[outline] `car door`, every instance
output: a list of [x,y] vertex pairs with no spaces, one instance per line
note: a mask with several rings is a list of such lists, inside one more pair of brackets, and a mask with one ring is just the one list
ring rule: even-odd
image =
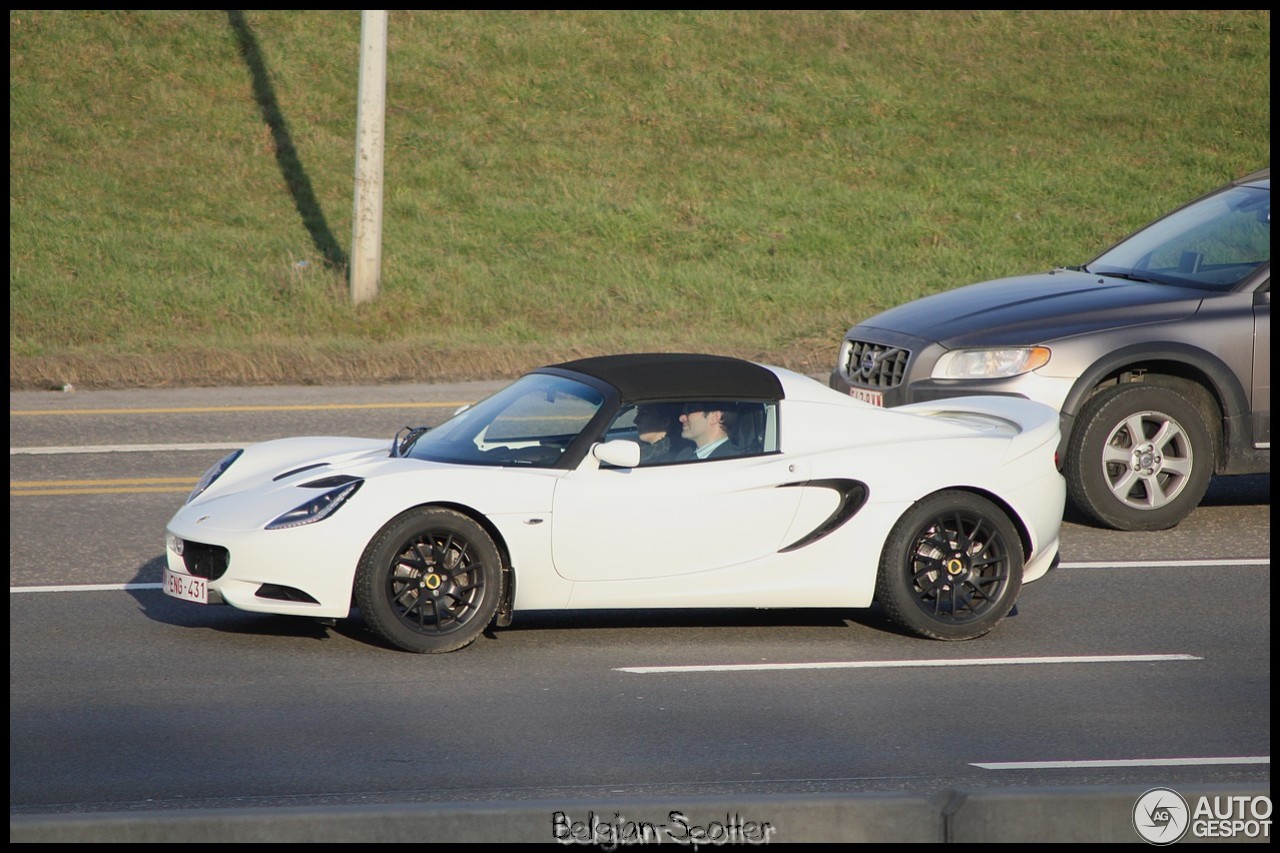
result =
[[698,461],[656,467],[583,469],[569,473],[556,484],[552,521],[552,551],[556,573],[571,581],[591,582],[680,579],[683,587],[698,575],[768,557],[778,551],[796,513],[803,490],[785,486],[803,480],[806,473],[780,453],[759,456]]

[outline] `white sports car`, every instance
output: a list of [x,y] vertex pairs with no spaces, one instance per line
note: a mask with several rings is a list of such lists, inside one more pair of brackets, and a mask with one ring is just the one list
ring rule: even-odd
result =
[[633,354],[582,359],[535,370],[433,429],[404,430],[391,440],[322,437],[271,440],[231,454],[209,470],[168,525],[164,592],[179,599],[269,613],[347,618],[355,605],[371,630],[395,647],[414,652],[447,652],[466,646],[490,625],[509,626],[514,611],[627,608],[866,608],[877,600],[892,619],[919,635],[948,641],[983,636],[1009,613],[1023,583],[1042,577],[1056,563],[1066,486],[1055,464],[1059,415],[1048,406],[1009,396],[956,398],[886,410],[847,397],[797,373],[726,357],[680,354]]

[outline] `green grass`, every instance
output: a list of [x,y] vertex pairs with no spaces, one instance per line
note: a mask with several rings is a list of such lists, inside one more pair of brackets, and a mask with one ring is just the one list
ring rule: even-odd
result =
[[344,274],[352,231],[359,12],[10,12],[10,388],[235,382],[312,382],[500,377],[571,355],[639,349],[684,349],[748,355],[817,373],[827,367],[845,327],[888,306],[974,281],[1080,262],[1171,206],[1269,162],[1269,12],[394,12],[390,15],[381,296],[353,308]]

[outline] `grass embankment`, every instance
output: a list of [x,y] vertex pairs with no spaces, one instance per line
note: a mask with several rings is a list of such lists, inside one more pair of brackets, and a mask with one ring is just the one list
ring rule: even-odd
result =
[[1079,262],[1176,203],[1269,162],[1269,13],[1255,11],[927,12],[392,12],[389,23],[382,289],[375,303],[352,307],[344,274],[352,227],[359,12],[11,12],[10,388],[499,378],[573,355],[641,349],[682,349],[746,355],[812,372],[825,370],[847,325],[896,303],[973,281]]

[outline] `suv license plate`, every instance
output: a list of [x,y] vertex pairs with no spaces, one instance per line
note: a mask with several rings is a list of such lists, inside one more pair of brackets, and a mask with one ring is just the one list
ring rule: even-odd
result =
[[163,575],[163,592],[169,596],[206,605],[208,601],[207,579],[174,573],[165,567]]
[[867,390],[858,388],[850,388],[848,393],[853,398],[877,407],[883,407],[883,392]]

